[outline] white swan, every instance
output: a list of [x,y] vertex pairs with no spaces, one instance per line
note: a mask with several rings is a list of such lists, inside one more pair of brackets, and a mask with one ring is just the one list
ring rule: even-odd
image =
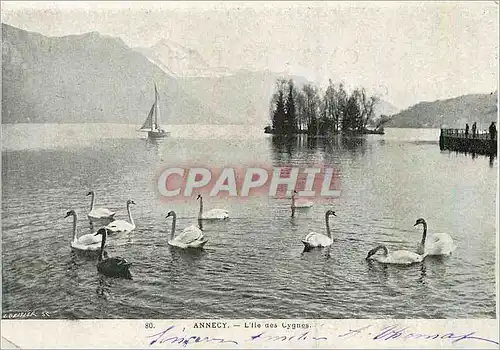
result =
[[73,210],[71,210],[66,213],[65,219],[66,218],[73,215],[73,238],[70,244],[72,248],[77,250],[84,251],[98,251],[101,249],[102,237],[97,237],[93,234],[85,234],[77,238],[77,232],[76,228],[77,224],[77,213]]
[[306,250],[313,248],[320,247],[326,247],[330,246],[333,242],[331,235],[329,223],[328,219],[330,215],[337,216],[333,210],[328,210],[325,214],[325,219],[326,225],[327,235],[322,234],[314,232],[310,232],[302,241],[305,246]]
[[292,212],[291,216],[294,217],[296,207],[297,208],[308,208],[312,207],[314,203],[313,202],[302,198],[296,199],[296,194],[297,196],[298,192],[294,190],[291,199],[292,197],[292,201],[291,208]]
[[198,218],[200,220],[224,220],[229,218],[229,215],[227,210],[221,209],[216,209],[208,210],[210,211],[204,213],[203,210],[203,200],[202,196],[198,193],[197,200],[199,199],[200,201],[200,206]]
[[113,218],[116,213],[117,212],[113,212],[106,208],[94,208],[94,203],[95,195],[94,191],[89,191],[91,192],[88,192],[87,196],[92,195],[90,210],[88,214],[88,218],[92,221],[93,220],[108,219],[113,220]]
[[437,233],[430,235],[427,239],[427,223],[423,218],[419,218],[414,225],[415,226],[422,224],[424,229],[421,241],[417,249],[417,254],[425,254],[427,256],[446,255],[450,255],[456,248],[456,247],[451,236],[445,233]]
[[[410,265],[416,263],[422,262],[425,256],[412,252],[404,250],[399,250],[389,253],[388,249],[384,245],[380,245],[375,248],[370,250],[367,255],[366,260],[372,259],[381,263],[387,264],[391,264]],[[382,255],[374,255],[382,249]]]
[[187,248],[202,248],[208,241],[204,236],[202,230],[196,226],[192,225],[184,229],[182,233],[175,237],[176,219],[176,214],[174,211],[170,211],[165,218],[171,217],[173,218],[170,238],[167,243],[172,246],[184,249]]
[[136,226],[132,217],[131,212],[130,205],[136,203],[132,200],[128,200],[126,204],[127,204],[127,208],[128,216],[130,222],[128,222],[124,220],[116,220],[112,222],[105,227],[108,231],[109,234],[127,232],[127,233],[133,231],[136,227]]

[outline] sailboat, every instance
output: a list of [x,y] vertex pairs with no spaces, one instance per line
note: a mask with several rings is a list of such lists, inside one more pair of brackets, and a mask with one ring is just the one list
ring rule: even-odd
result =
[[138,130],[141,131],[148,132],[148,137],[153,139],[158,138],[162,138],[167,136],[171,133],[163,130],[159,124],[160,114],[159,100],[159,96],[156,84],[155,85],[155,100],[142,127]]

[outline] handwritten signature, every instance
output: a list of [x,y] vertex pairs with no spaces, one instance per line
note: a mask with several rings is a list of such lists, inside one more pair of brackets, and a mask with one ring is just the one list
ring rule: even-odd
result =
[[[409,327],[403,327],[399,325],[384,326],[380,331],[375,331],[375,335],[371,340],[386,341],[397,339],[402,340],[420,339],[423,340],[442,340],[447,339],[451,340],[451,343],[457,343],[466,340],[474,340],[492,343],[498,345],[500,342],[490,339],[477,336],[475,332],[464,333],[446,332],[426,333],[412,332]],[[359,335],[374,327],[370,325],[358,329],[352,330],[344,334],[339,335],[338,337],[343,337]],[[374,333],[367,333],[371,336]]]
[[151,346],[157,343],[164,343],[177,344],[181,345],[185,347],[190,344],[199,343],[232,343],[238,345],[238,342],[234,340],[204,336],[193,335],[189,335],[185,334],[185,329],[184,327],[175,335],[173,331],[175,328],[178,332],[180,330],[173,325],[160,332],[148,337],[153,339],[149,343],[150,347]]
[[357,329],[351,329],[347,332],[338,335],[318,336],[316,331],[314,337],[309,331],[294,333],[283,333],[264,331],[238,340],[219,337],[204,336],[193,334],[186,332],[186,327],[177,327],[172,325],[160,332],[147,337],[149,345],[161,344],[165,343],[179,345],[186,347],[189,345],[199,343],[225,343],[237,345],[241,342],[251,343],[262,342],[280,342],[285,343],[308,342],[333,341],[339,338],[366,337],[374,341],[389,341],[397,339],[401,341],[422,340],[450,340],[452,344],[467,340],[486,342],[498,345],[499,341],[482,337],[475,332],[460,333],[452,332],[421,333],[411,331],[409,327],[400,326],[396,324],[380,328],[372,325],[368,325]]

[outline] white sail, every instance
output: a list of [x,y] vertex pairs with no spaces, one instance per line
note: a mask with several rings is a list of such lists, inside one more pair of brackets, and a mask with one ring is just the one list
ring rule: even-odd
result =
[[161,129],[159,123],[160,115],[159,96],[158,89],[155,83],[155,99],[153,104],[143,125],[138,131],[148,131],[148,138],[155,138],[153,139],[162,138],[167,136],[171,133]]
[[156,84],[155,85],[155,118],[154,129],[158,130],[159,129],[160,129],[159,121],[160,115],[159,96]]
[[138,130],[145,131],[152,131],[159,130],[160,126],[158,122],[159,120],[160,115],[159,100],[159,96],[156,84],[155,85],[155,100],[142,127]]
[[155,108],[155,104],[153,104],[143,125],[140,129],[141,130],[153,130],[153,116]]

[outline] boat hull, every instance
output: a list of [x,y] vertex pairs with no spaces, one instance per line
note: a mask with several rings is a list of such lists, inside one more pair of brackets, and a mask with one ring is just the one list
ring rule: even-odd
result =
[[153,139],[162,138],[166,137],[170,135],[170,132],[165,131],[161,130],[162,131],[148,131],[148,137]]

